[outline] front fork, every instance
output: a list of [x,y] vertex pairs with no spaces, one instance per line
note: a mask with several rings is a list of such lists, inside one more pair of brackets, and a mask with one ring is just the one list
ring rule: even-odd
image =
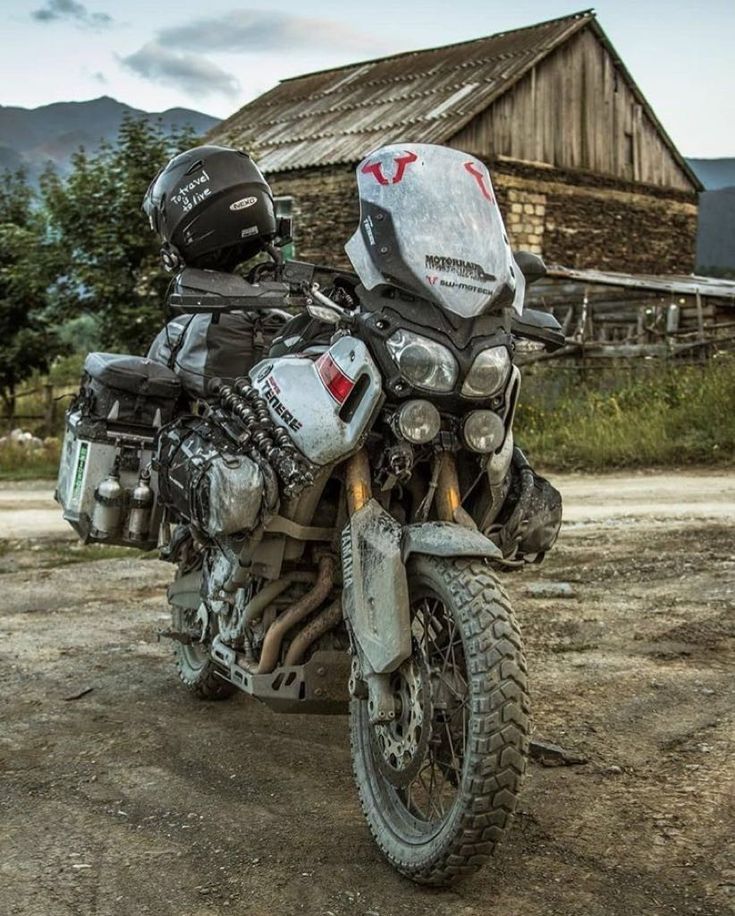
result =
[[[374,503],[370,506],[372,491],[369,458],[363,448],[347,461],[345,471],[345,489],[348,512],[351,520],[358,512],[360,520],[351,521],[347,564],[344,572],[345,586],[344,607],[353,649],[352,669],[349,681],[349,692],[354,697],[367,700],[371,724],[393,721],[399,712],[395,693],[391,686],[391,675],[411,653],[411,628],[408,586],[402,554],[401,526]],[[455,459],[451,452],[438,454],[436,511],[440,522],[462,522],[461,498]],[[366,513],[373,516],[373,521],[367,521],[366,539],[354,541],[354,524],[359,528],[365,523]]]
[[461,511],[461,498],[455,457],[453,453],[445,451],[440,453],[437,459],[439,463],[439,470],[437,488],[435,499],[437,515],[439,521],[452,522],[456,520],[457,513]]
[[[455,457],[453,453],[445,451],[438,455],[439,466],[435,499],[437,516],[440,521],[455,522],[474,528],[474,524],[467,525],[466,514],[461,506],[461,497]],[[370,500],[372,496],[371,475],[369,461],[365,448],[362,448],[346,462],[345,481],[348,512],[350,517]]]
[[364,506],[372,497],[371,475],[369,461],[366,450],[362,448],[346,462],[345,483],[348,513],[350,517]]

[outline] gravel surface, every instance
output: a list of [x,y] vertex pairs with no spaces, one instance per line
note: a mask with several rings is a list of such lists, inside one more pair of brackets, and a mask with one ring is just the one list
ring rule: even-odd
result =
[[155,640],[167,620],[164,591],[172,569],[159,561],[84,549],[58,539],[37,513],[49,513],[48,484],[0,489],[0,653],[4,701],[0,732],[0,913],[47,916],[212,916],[216,914],[380,914],[492,916],[694,914],[718,916],[735,912],[735,591],[735,485],[725,474],[560,476],[568,516],[559,543],[543,565],[505,576],[527,643],[536,736],[586,763],[554,766],[564,755],[552,750],[538,754],[530,766],[515,824],[497,857],[481,874],[449,892],[416,888],[393,873],[379,857],[362,819],[351,777],[345,718],[279,716],[243,695],[221,704],[197,702],[177,686],[168,645]]

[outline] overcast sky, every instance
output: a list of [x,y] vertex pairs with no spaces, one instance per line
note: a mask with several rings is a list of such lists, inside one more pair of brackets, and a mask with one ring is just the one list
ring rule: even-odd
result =
[[[183,105],[223,117],[286,77],[377,56],[475,38],[575,12],[573,3],[542,0],[308,0],[237,5],[229,0],[158,2],[151,0],[3,0],[1,104],[34,107],[56,101],[81,100],[107,95],[150,112]],[[680,0],[603,0],[595,7],[602,26],[683,154],[700,157],[735,156],[735,0],[701,0],[697,4]]]

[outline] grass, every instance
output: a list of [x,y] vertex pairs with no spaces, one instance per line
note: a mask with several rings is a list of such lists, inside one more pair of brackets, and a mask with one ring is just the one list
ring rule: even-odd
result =
[[55,438],[44,440],[44,446],[40,449],[31,449],[18,445],[6,445],[0,448],[0,480],[55,479],[57,475],[60,451],[60,440]]
[[103,544],[85,544],[75,541],[51,542],[45,541],[31,542],[24,540],[4,541],[0,540],[0,576],[29,569],[40,570],[96,561],[114,559],[146,560],[157,558],[157,551],[144,552],[137,549]]
[[551,469],[597,471],[624,468],[680,466],[688,464],[717,465],[733,462],[735,453],[735,357],[727,354],[701,365],[648,363],[634,370],[597,378],[593,387],[575,373],[544,367],[528,374],[516,419],[516,440],[531,460]]
[[[515,422],[516,440],[534,463],[556,470],[604,471],[619,468],[668,467],[690,464],[721,465],[735,460],[735,354],[724,354],[703,364],[687,365],[649,361],[589,374],[542,364],[525,370],[522,394]],[[45,440],[44,448],[34,452],[17,445],[0,449],[0,480],[20,480],[56,477],[61,441],[56,437]],[[79,369],[71,359],[68,365],[60,367],[56,381],[63,383]]]

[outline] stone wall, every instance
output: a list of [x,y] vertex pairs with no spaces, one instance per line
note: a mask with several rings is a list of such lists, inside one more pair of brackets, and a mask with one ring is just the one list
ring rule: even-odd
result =
[[340,267],[349,267],[343,246],[358,226],[359,209],[354,166],[335,166],[270,174],[266,176],[276,196],[292,196],[294,200],[293,216],[295,253],[298,259]]
[[[695,193],[629,183],[589,173],[573,172],[503,160],[489,163],[495,189],[513,247],[541,253],[548,262],[576,268],[593,268],[640,273],[690,273],[694,267],[697,224],[697,201]],[[347,267],[344,244],[357,227],[358,209],[355,177],[353,166],[335,166],[268,175],[275,194],[293,196],[297,258]]]
[[641,273],[689,273],[694,269],[697,226],[697,193],[622,182],[589,173],[571,173],[543,167],[530,167],[504,162],[489,163],[512,246],[541,253],[548,262],[576,268],[592,268]]

